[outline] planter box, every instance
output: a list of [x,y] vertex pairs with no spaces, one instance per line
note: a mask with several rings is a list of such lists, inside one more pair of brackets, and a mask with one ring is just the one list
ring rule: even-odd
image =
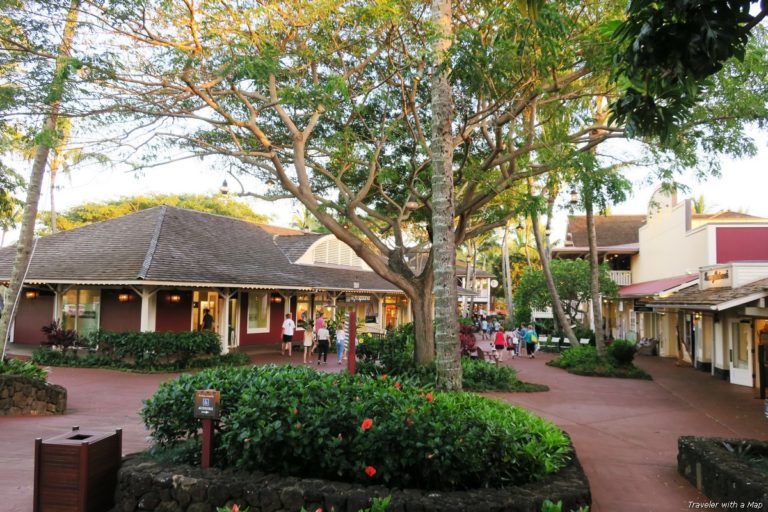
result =
[[122,433],[120,429],[113,432],[101,432],[85,430],[74,427],[72,431],[46,440],[35,439],[35,470],[33,512],[99,512],[112,508],[117,478],[117,472],[121,463],[122,441]]

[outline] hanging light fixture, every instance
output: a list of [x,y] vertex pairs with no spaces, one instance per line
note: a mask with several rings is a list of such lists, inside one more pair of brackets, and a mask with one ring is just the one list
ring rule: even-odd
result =
[[518,224],[515,229],[518,231],[523,231],[524,229],[524,227],[521,222],[518,222]]
[[168,301],[172,303],[180,303],[181,301],[181,295],[178,293],[173,292],[175,293],[170,293],[168,296]]
[[224,195],[228,194],[229,190],[227,181],[228,180],[224,179],[220,188],[220,193]]
[[39,292],[35,290],[28,290],[24,292],[24,297],[27,299],[32,300],[36,300],[39,296]]
[[133,300],[133,294],[129,292],[122,292],[117,295],[118,302],[129,302]]
[[271,188],[275,186],[275,182],[271,179],[273,178],[268,178],[266,182],[265,183],[268,188]]
[[570,201],[569,201],[572,206],[575,206],[578,202],[578,192],[574,189],[573,188],[570,192]]

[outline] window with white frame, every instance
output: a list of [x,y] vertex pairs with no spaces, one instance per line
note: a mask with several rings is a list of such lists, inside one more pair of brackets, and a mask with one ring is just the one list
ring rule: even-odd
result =
[[268,292],[255,291],[248,293],[247,322],[247,333],[269,332],[269,296]]

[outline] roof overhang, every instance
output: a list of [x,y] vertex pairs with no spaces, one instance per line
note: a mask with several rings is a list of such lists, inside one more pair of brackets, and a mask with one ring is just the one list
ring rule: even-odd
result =
[[665,303],[657,304],[647,304],[654,309],[677,309],[694,310],[717,311],[717,312],[735,308],[748,303],[764,298],[768,297],[768,289],[760,292],[756,292],[745,296],[733,299],[716,304],[696,302]]
[[677,276],[670,278],[654,280],[631,284],[621,288],[618,293],[621,298],[640,298],[654,296],[663,297],[668,296],[680,290],[697,284],[699,278],[698,274]]

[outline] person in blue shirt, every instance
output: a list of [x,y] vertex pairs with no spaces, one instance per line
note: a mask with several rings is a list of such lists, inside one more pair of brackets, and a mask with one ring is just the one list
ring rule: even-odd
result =
[[524,338],[526,345],[526,350],[529,358],[535,358],[535,352],[536,344],[538,341],[538,337],[533,325],[529,325],[525,331]]

